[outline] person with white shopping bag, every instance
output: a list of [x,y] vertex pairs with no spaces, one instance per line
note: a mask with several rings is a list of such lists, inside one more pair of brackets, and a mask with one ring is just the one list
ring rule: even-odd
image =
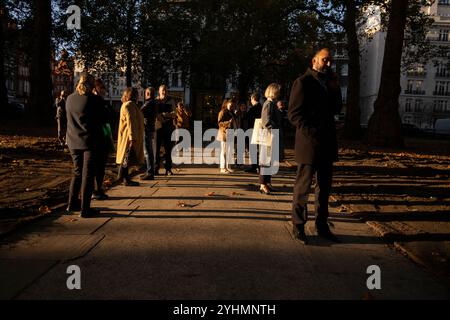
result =
[[265,96],[267,99],[263,105],[260,123],[260,131],[257,127],[258,125],[255,120],[255,130],[256,136],[260,145],[260,157],[259,155],[260,171],[259,179],[260,185],[260,192],[267,195],[277,190],[271,184],[272,167],[277,161],[278,143],[278,135],[277,133],[281,125],[281,118],[276,105],[277,99],[279,98],[281,86],[276,83],[271,83],[267,88],[265,92]]

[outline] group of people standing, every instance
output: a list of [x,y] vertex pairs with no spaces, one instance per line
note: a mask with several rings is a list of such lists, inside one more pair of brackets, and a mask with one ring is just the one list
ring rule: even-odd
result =
[[[309,191],[314,179],[315,203],[315,224],[318,236],[334,242],[341,242],[331,231],[328,222],[329,211],[328,205],[332,182],[333,163],[338,160],[338,154],[337,137],[334,116],[340,113],[342,106],[342,96],[338,81],[337,74],[331,71],[332,57],[329,49],[322,48],[316,51],[306,72],[295,80],[292,86],[289,100],[288,113],[289,122],[296,128],[295,147],[295,156],[298,167],[293,190],[292,216],[293,232],[295,238],[306,245],[308,241],[305,231],[305,225],[308,219],[308,212],[307,207]],[[261,128],[269,130],[283,128],[282,101],[277,100],[280,94],[280,85],[273,83],[267,87],[265,94],[266,100],[263,105],[260,112],[255,112],[255,118],[249,120],[248,125],[256,118],[261,117]],[[227,137],[223,134],[228,129],[236,128],[236,120],[233,114],[233,100],[225,100],[218,118],[219,129],[223,131],[222,136]],[[260,164],[260,192],[266,194],[276,191],[273,187],[271,181],[271,174],[264,174],[264,166]],[[221,174],[230,172],[229,165],[226,161],[226,153],[233,151],[227,149],[226,143],[222,142],[220,169]],[[252,97],[252,110],[257,111],[259,98],[255,93]],[[280,139],[274,143],[283,143],[282,132],[280,129]],[[248,171],[256,172],[257,165],[253,165]]]
[[[334,117],[342,109],[342,98],[337,76],[331,69],[332,58],[330,52],[326,47],[316,52],[307,71],[295,80],[291,89],[288,110],[288,120],[296,128],[295,155],[298,166],[293,192],[292,216],[293,232],[296,238],[306,245],[308,241],[305,232],[305,225],[308,219],[307,205],[309,189],[315,177],[315,222],[318,235],[334,242],[340,241],[330,230],[328,223],[328,201],[332,184],[333,163],[338,160],[337,138]],[[82,217],[89,217],[98,212],[90,208],[92,193],[96,199],[107,199],[102,187],[107,159],[113,147],[110,128],[107,123],[110,119],[104,98],[105,89],[101,80],[94,80],[90,75],[84,75],[80,79],[75,92],[69,96],[65,102],[67,125],[66,141],[72,157],[74,166],[67,211],[80,211]],[[161,146],[165,148],[164,165],[166,175],[173,175],[171,154],[172,146],[171,136],[175,128],[189,128],[190,113],[180,101],[176,107],[174,100],[167,95],[167,86],[161,85],[157,99],[155,88],[146,88],[145,93],[145,102],[142,107],[138,106],[139,94],[137,88],[128,88],[123,92],[118,132],[116,162],[119,167],[118,179],[125,185],[132,186],[140,184],[131,180],[129,174],[129,166],[146,162],[146,172],[140,179],[152,180],[158,172],[161,160],[159,151]],[[283,129],[283,104],[279,101],[281,85],[272,82],[265,91],[266,100],[261,107],[259,94],[255,93],[251,96],[251,108],[247,111],[246,104],[241,104],[238,108],[234,99],[224,99],[218,118],[219,130],[217,140],[221,141],[220,172],[224,174],[232,172],[230,156],[235,150],[228,150],[231,145],[226,143],[226,129],[251,129],[256,119],[260,119],[262,128],[269,130]],[[275,190],[272,185],[271,176],[264,169],[266,165],[254,163],[246,172],[259,172],[260,192],[268,195]],[[61,106],[64,94],[57,101]],[[60,142],[64,138],[59,134]]]
[[[264,97],[267,99],[261,107],[260,101],[260,95],[256,92],[252,94],[250,99],[252,105],[248,111],[245,103],[241,103],[238,108],[234,99],[224,99],[221,110],[218,115],[218,124],[219,130],[217,140],[221,142],[220,165],[220,174],[228,174],[233,172],[232,165],[235,165],[235,155],[234,144],[227,143],[227,135],[226,133],[228,129],[241,129],[245,130],[254,128],[255,120],[260,119],[262,128],[269,130],[275,129],[282,131],[282,127],[284,112],[284,106],[281,100],[279,100],[281,87],[279,84],[273,83],[266,88]],[[260,185],[260,192],[266,194],[276,191],[271,182],[271,175],[264,172],[265,165],[258,164],[258,160],[250,165],[252,166],[248,168],[244,172],[253,173],[257,173],[259,168],[260,177],[259,179]],[[273,143],[280,143],[282,138],[278,139],[280,140]],[[284,152],[280,149],[280,155]]]
[[[73,162],[73,173],[69,193],[67,212],[80,211],[82,217],[89,217],[99,213],[90,207],[91,199],[103,200],[108,198],[102,187],[105,174],[105,170],[109,155],[114,148],[111,126],[112,117],[104,97],[106,91],[102,81],[89,75],[82,75],[77,85],[75,92],[68,96],[64,103],[67,128],[65,141],[70,151]],[[160,85],[158,99],[154,88],[150,87],[145,90],[145,101],[141,108],[139,104],[139,91],[135,88],[129,87],[124,90],[121,100],[122,104],[120,110],[117,141],[116,163],[118,164],[118,181],[126,186],[136,186],[140,183],[131,180],[129,170],[130,166],[146,164],[146,173],[140,176],[141,180],[153,180],[159,173],[161,159],[159,151],[162,145],[164,149],[164,160],[165,175],[173,175],[171,153],[173,144],[171,139],[172,133],[176,128],[183,128],[188,129],[191,114],[181,101],[176,104],[174,100],[167,95],[167,89],[166,85]]]

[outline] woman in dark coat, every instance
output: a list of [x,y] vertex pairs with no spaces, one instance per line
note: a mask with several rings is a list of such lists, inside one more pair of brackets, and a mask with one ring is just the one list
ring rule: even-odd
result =
[[[99,212],[90,208],[91,197],[93,192],[98,153],[98,144],[102,137],[102,126],[104,121],[99,110],[103,107],[101,98],[92,94],[93,84],[93,77],[86,75],[82,75],[76,88],[76,91],[69,96],[66,103],[67,125],[67,144],[71,154],[74,163],[73,172],[70,188],[67,212],[80,211],[80,217],[89,217]],[[79,194],[81,194],[81,204],[79,198]]]
[[[262,107],[261,120],[261,127],[271,133],[268,137],[272,140],[269,147],[262,148],[262,151],[260,155],[260,174],[259,178],[260,186],[260,193],[269,194],[274,191],[277,191],[272,187],[271,180],[271,173],[270,166],[274,164],[273,154],[274,155],[273,149],[274,144],[279,142],[275,138],[279,136],[275,134],[274,135],[272,130],[280,129],[281,123],[281,118],[276,103],[280,93],[281,85],[272,82],[267,88],[265,92],[265,96],[267,99]],[[270,159],[265,159],[266,157],[270,157]]]

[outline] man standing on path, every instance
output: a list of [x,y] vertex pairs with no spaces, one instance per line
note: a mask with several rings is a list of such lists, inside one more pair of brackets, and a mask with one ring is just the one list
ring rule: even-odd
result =
[[157,134],[156,162],[155,167],[155,175],[159,174],[160,162],[161,162],[160,151],[161,143],[164,147],[165,157],[165,175],[172,175],[172,158],[171,153],[173,144],[171,138],[172,133],[174,130],[173,120],[176,118],[176,108],[175,103],[173,99],[167,95],[167,86],[162,84],[159,88],[159,95],[157,99],[158,116],[158,120],[161,124],[161,128],[158,129]]
[[154,180],[155,169],[154,152],[153,148],[156,132],[156,125],[155,127],[157,112],[157,104],[155,98],[156,95],[154,87],[150,87],[145,90],[145,102],[141,109],[144,115],[145,134],[144,137],[144,152],[146,161],[146,165],[147,169],[145,174],[141,176],[141,180]]
[[302,243],[307,244],[307,239],[305,233],[305,225],[307,221],[307,212],[308,192],[315,175],[315,224],[318,235],[334,242],[341,242],[330,230],[328,224],[328,201],[332,183],[332,174],[333,162],[337,161],[338,151],[334,115],[339,113],[342,107],[341,93],[336,74],[331,71],[332,58],[329,49],[323,48],[316,52],[312,61],[312,66],[301,76],[295,80],[291,89],[288,112],[289,120],[296,129],[295,150],[295,155],[298,166],[296,180],[294,185],[292,214],[293,230],[295,235]]
[[[247,114],[248,123],[248,127],[249,129],[254,127],[255,118],[256,119],[261,118],[262,109],[262,105],[260,103],[260,94],[256,92],[254,92],[251,96],[251,106]],[[252,173],[257,173],[258,166],[258,162],[254,163],[252,163],[250,168],[244,170],[245,172]],[[256,158],[259,159],[259,153]]]

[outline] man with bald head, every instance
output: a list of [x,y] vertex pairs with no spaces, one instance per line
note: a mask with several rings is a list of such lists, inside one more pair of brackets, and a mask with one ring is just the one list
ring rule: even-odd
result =
[[328,200],[332,184],[332,174],[333,162],[337,161],[338,151],[334,115],[339,114],[342,107],[342,101],[341,92],[336,74],[331,71],[332,58],[329,49],[323,48],[315,52],[311,65],[304,74],[294,81],[291,91],[288,110],[289,120],[296,129],[295,151],[296,161],[298,165],[296,180],[294,185],[292,215],[293,228],[294,236],[303,243],[307,245],[307,238],[305,232],[305,225],[307,221],[307,207],[309,188],[315,175],[315,224],[318,235],[333,242],[339,242],[338,238],[330,231],[328,224]]

